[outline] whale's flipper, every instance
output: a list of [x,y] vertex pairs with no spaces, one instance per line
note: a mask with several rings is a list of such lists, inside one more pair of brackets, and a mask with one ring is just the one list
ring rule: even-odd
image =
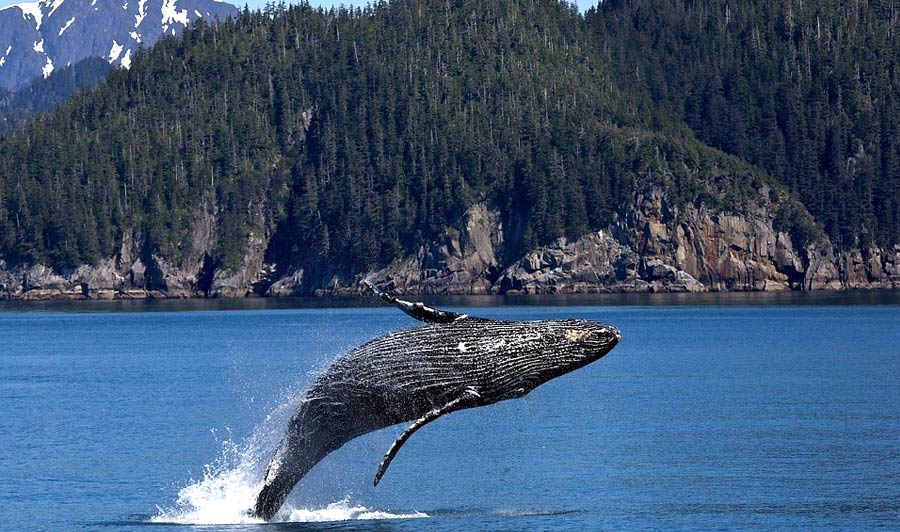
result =
[[445,311],[429,307],[420,302],[411,302],[399,299],[391,295],[384,292],[367,280],[363,280],[364,284],[370,288],[377,295],[385,301],[396,306],[415,319],[429,323],[451,323],[463,319],[468,318],[468,315]]
[[452,400],[442,407],[433,409],[411,424],[393,443],[383,458],[375,475],[374,480],[374,486],[378,485],[383,475],[401,447],[413,433],[428,423],[444,415],[454,411],[477,406],[481,403],[482,396],[473,388],[467,388],[464,392],[462,396]]

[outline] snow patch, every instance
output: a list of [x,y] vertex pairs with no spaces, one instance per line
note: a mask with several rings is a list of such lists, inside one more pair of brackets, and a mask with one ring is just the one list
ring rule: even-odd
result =
[[42,22],[43,15],[40,4],[39,2],[28,2],[26,3],[14,4],[2,9],[18,8],[22,11],[23,19],[27,20],[29,14],[35,21],[35,30],[40,29]]
[[194,11],[196,17],[202,17],[202,14],[197,10]]
[[118,59],[123,50],[123,46],[119,44],[114,40],[113,40],[111,48],[109,52],[109,63],[112,63]]
[[138,12],[135,16],[135,28],[139,27],[146,15],[146,0],[139,0],[138,5]]
[[64,0],[54,0],[50,6],[51,8],[50,12],[46,15],[49,17],[52,16],[55,11],[62,5]]
[[6,52],[2,58],[0,58],[0,67],[2,67],[5,63],[8,56],[12,49],[11,45],[7,48]]
[[75,19],[74,15],[70,20],[66,22],[66,23],[60,30],[58,34],[60,36],[62,36],[65,31],[70,27],[75,20]]
[[138,43],[141,43],[141,37],[136,31],[132,31],[128,34],[132,39]]
[[180,23],[185,26],[188,24],[188,13],[187,9],[177,10],[177,0],[164,0],[161,10],[162,14],[161,22],[165,28],[167,26],[171,23]]
[[124,55],[121,60],[120,63],[125,69],[130,69],[131,63],[130,52],[131,54],[131,49],[127,49],[129,50],[126,50]]
[[34,51],[40,53],[45,53],[44,48],[44,41],[42,38],[42,40],[34,42],[33,47]]
[[128,2],[127,2],[122,6],[123,10],[126,10],[127,12],[128,6]]
[[54,68],[52,61],[48,56],[46,59],[46,63],[42,68],[42,73],[44,78],[45,78],[49,77],[52,72],[53,72]]

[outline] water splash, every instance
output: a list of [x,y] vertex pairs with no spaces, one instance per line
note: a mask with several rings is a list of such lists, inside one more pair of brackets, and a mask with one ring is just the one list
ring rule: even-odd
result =
[[289,507],[285,513],[287,518],[283,521],[292,522],[323,522],[357,520],[393,519],[427,518],[427,514],[421,512],[403,513],[394,513],[372,510],[360,505],[351,506],[349,499],[332,503],[321,509],[314,510],[293,508]]
[[208,471],[200,482],[191,482],[179,491],[174,507],[158,508],[158,513],[149,520],[154,523],[169,523],[199,525],[241,524],[262,523],[263,521],[250,515],[249,510],[253,505],[256,495],[261,487],[261,482],[248,476],[246,471],[236,470],[213,472]]
[[[228,439],[221,443],[221,453],[215,463],[206,466],[201,480],[190,480],[179,491],[174,505],[167,507],[158,507],[158,513],[149,519],[153,523],[196,525],[258,524],[263,520],[249,514],[263,485],[263,473],[288,417],[297,402],[288,400],[284,402],[265,418],[248,439],[240,444]],[[396,513],[373,510],[351,502],[349,497],[327,505],[323,508],[298,508],[286,503],[273,520],[283,522],[324,522],[358,520],[423,518],[428,516],[422,512]]]
[[[158,523],[197,525],[256,524],[264,523],[261,519],[251,516],[246,509],[254,500],[261,483],[254,485],[245,483],[246,479],[238,475],[221,475],[215,479],[211,478],[186,487],[180,493],[174,509],[160,509],[159,513],[151,518],[151,522]],[[281,522],[328,522],[360,520],[427,518],[427,514],[421,512],[395,513],[367,509],[364,505],[352,505],[348,498],[317,509],[296,508],[286,503],[272,521]]]

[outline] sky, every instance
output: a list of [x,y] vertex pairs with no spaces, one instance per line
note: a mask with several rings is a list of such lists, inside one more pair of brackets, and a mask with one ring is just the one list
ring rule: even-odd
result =
[[[316,6],[324,6],[328,7],[343,4],[349,6],[364,6],[369,2],[365,0],[342,0],[337,1],[321,0],[309,0],[310,4]],[[239,7],[243,7],[245,3],[252,8],[260,8],[265,4],[267,0],[225,0],[236,5]],[[586,11],[588,8],[596,5],[598,0],[577,0],[576,3],[582,12]],[[22,2],[24,0],[0,0],[0,7],[4,7],[13,4]]]

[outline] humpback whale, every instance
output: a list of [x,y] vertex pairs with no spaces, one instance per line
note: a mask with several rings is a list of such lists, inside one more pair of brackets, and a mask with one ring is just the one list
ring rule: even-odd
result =
[[507,321],[486,319],[432,308],[421,303],[402,300],[365,282],[379,297],[426,324],[416,327],[392,332],[372,340],[337,358],[311,385],[294,411],[285,434],[268,466],[264,483],[251,514],[268,521],[273,518],[296,483],[327,455],[358,436],[400,423],[413,421],[389,448],[376,471],[374,481],[376,486],[401,447],[415,431],[446,414],[524,396],[541,384],[591,363],[608,353],[620,340],[620,332],[615,327],[581,319],[565,319],[538,321]]

